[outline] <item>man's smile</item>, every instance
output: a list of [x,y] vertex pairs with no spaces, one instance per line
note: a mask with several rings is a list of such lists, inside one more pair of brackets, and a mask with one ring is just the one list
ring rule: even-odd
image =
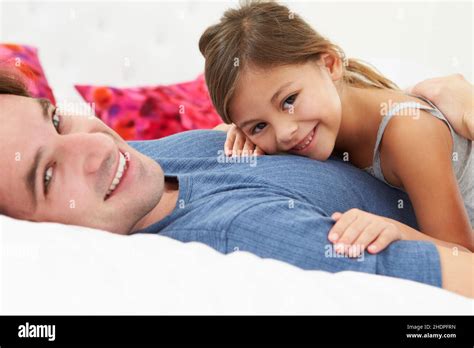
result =
[[115,193],[115,191],[124,180],[125,174],[126,173],[129,166],[129,160],[127,160],[128,155],[127,157],[120,151],[119,150],[118,161],[117,159],[116,170],[114,176],[111,181],[111,183],[108,189],[105,197],[104,200],[106,200],[110,197]]

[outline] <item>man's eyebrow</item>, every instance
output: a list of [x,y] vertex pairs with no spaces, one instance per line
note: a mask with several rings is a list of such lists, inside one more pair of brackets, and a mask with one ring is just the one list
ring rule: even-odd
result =
[[36,208],[37,203],[36,186],[36,182],[37,174],[39,163],[40,163],[44,153],[44,148],[40,147],[36,153],[31,167],[30,168],[26,176],[26,185],[35,206]]
[[[34,156],[33,162],[25,177],[26,186],[30,194],[31,198],[36,208],[37,203],[36,184],[37,173],[39,164],[40,163],[44,153],[44,147],[39,147],[37,151]],[[49,100],[42,98],[38,99],[35,99],[42,108],[42,112],[43,118],[45,122],[49,122],[50,118],[50,113],[49,111],[52,104]]]
[[41,107],[43,112],[43,117],[45,121],[49,121],[50,117],[49,112],[51,106],[52,106],[51,102],[47,99],[43,98],[37,98],[39,99],[35,99]]
[[[281,86],[275,93],[272,97],[271,99],[271,103],[274,103],[274,100],[277,99],[277,98],[285,88],[293,83],[293,81],[289,81]],[[257,120],[248,120],[237,126],[241,129],[242,129],[248,124],[255,122]]]

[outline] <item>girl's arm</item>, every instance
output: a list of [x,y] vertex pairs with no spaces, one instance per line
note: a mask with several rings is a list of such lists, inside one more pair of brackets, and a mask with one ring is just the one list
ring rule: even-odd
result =
[[[460,246],[427,236],[398,221],[376,215],[357,209],[352,209],[344,213],[335,212],[332,217],[336,222],[330,232],[328,238],[335,244],[335,250],[350,257],[358,257],[368,245],[368,252],[377,253],[381,251],[392,242],[400,239],[407,240],[424,240],[433,242],[438,250],[439,256],[443,288],[468,297],[474,297],[474,284],[472,280],[474,275],[474,259],[472,253]],[[376,246],[375,252],[370,250],[370,246]],[[342,249],[337,246],[342,243]]]
[[343,253],[351,257],[356,257],[360,255],[367,249],[368,252],[375,254],[380,252],[393,242],[397,240],[429,241],[439,246],[452,249],[455,251],[461,251],[471,253],[468,249],[460,245],[433,238],[414,229],[409,226],[395,220],[354,208],[349,210],[344,213],[338,212],[333,213],[331,217],[336,221],[334,225],[329,232],[328,238],[334,245],[335,252]]
[[471,251],[463,246],[431,237],[412,228],[411,227],[400,222],[389,218],[382,217],[387,221],[395,225],[401,232],[401,240],[428,241],[432,242],[438,246],[441,246],[445,248],[449,248],[469,253],[471,253]]
[[415,118],[401,115],[395,116],[388,125],[382,140],[381,151],[382,169],[385,177],[391,184],[402,187],[406,190],[413,205],[421,232],[440,240],[462,245],[470,250],[474,250],[472,235],[472,230],[459,189],[452,166],[452,139],[449,129],[444,122],[420,110],[420,115]]
[[339,243],[347,244],[341,249],[335,246],[336,251],[344,253],[350,257],[357,257],[362,253],[367,245],[369,245],[368,251],[371,252],[370,245],[377,246],[375,253],[380,252],[393,241],[401,239],[406,240],[423,240],[430,241],[434,243],[439,253],[442,282],[442,287],[446,289],[468,297],[474,297],[474,284],[472,280],[474,275],[474,259],[472,253],[457,245],[442,241],[437,240],[413,229],[408,226],[391,219],[372,214],[358,209],[352,209],[342,214],[337,212],[332,215],[333,219],[337,221],[331,230],[328,237],[333,243]]

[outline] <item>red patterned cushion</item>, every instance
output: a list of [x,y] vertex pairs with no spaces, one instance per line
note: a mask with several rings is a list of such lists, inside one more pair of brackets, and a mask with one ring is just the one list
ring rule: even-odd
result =
[[51,88],[50,88],[38,57],[38,52],[36,48],[27,45],[7,44],[0,44],[0,66],[3,68],[7,68],[15,70],[19,72],[24,76],[30,93],[33,97],[40,98],[47,98],[55,105],[55,99]]
[[212,128],[222,122],[211,102],[209,96],[203,75],[192,81],[166,86],[127,88],[118,88],[103,86],[74,85],[77,90],[87,102],[92,104],[97,116],[118,133],[126,140],[145,140],[156,139],[187,130]]

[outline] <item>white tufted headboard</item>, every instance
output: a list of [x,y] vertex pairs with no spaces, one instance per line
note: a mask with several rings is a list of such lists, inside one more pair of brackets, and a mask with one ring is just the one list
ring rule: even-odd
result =
[[[126,86],[151,85],[171,83],[192,79],[203,70],[204,61],[198,49],[198,40],[205,28],[218,21],[225,9],[236,5],[239,1],[81,1],[23,1],[17,2],[0,0],[0,41],[32,44],[40,49],[40,55],[44,68],[58,100],[79,101],[80,97],[72,87],[74,83]],[[472,2],[370,2],[288,1],[290,8],[304,17],[314,28],[340,45],[348,56],[360,58],[370,62],[402,86],[436,75],[460,72],[472,81],[472,29],[473,7]]]

